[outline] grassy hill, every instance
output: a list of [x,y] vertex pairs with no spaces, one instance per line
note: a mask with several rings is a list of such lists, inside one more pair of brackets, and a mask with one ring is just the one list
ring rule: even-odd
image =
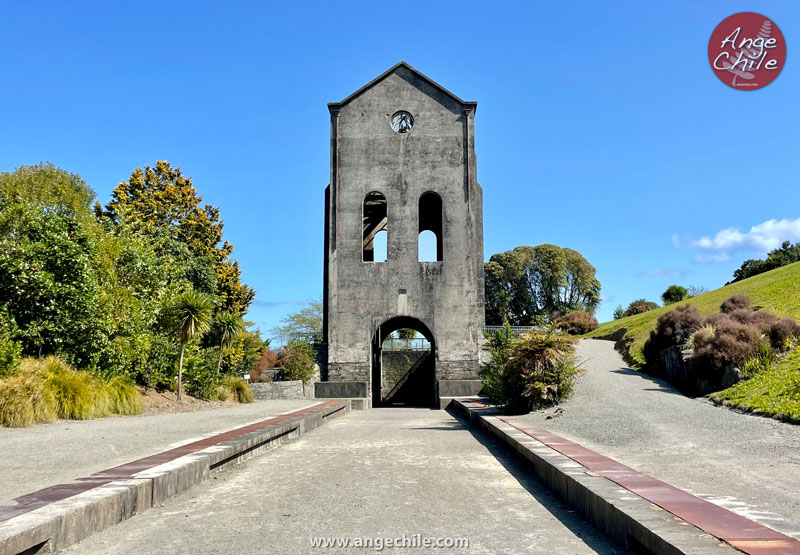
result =
[[587,337],[600,337],[607,336],[621,328],[627,328],[626,336],[633,340],[629,355],[637,363],[644,363],[642,348],[651,331],[655,329],[658,317],[680,305],[692,304],[704,315],[718,311],[722,302],[733,294],[747,294],[753,301],[753,305],[781,316],[788,316],[800,320],[800,261],[726,286],[680,303],[659,308],[640,314],[601,324],[596,330],[588,334]]
[[[694,305],[704,315],[719,311],[720,304],[733,294],[747,294],[753,301],[753,305],[781,316],[787,316],[800,320],[800,261],[723,287],[686,301],[640,314],[602,324],[586,337],[603,337],[623,328],[629,341],[629,353],[624,353],[631,363],[644,363],[642,348],[650,333],[655,328],[658,317],[679,305],[688,303]],[[762,373],[749,380],[739,383],[728,389],[710,395],[712,400],[731,406],[758,413],[800,423],[800,349],[797,349]]]

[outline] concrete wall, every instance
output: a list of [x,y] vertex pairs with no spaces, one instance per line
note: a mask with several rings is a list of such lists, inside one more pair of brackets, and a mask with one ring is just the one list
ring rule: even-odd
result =
[[261,382],[249,384],[256,400],[286,399],[292,400],[313,399],[313,385],[305,386],[301,380],[291,380],[289,381]]
[[[475,103],[464,102],[402,63],[340,103],[331,104],[331,184],[326,191],[325,324],[328,358],[324,379],[371,382],[371,360],[374,336],[380,326],[396,316],[414,317],[432,333],[435,346],[437,379],[472,379],[477,377],[479,330],[484,321],[483,284],[482,191],[477,182],[473,137]],[[386,196],[388,215],[388,253],[386,262],[362,262],[362,207],[365,196],[374,190]],[[443,262],[418,262],[419,197],[430,190],[442,198]],[[415,120],[413,130],[404,134],[393,133],[389,118],[400,109],[411,113]]]

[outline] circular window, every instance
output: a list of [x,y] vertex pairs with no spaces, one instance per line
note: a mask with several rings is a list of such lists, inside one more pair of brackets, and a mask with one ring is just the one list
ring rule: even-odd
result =
[[396,133],[406,133],[410,131],[414,124],[414,119],[412,115],[405,111],[397,111],[391,118],[391,124],[392,130]]

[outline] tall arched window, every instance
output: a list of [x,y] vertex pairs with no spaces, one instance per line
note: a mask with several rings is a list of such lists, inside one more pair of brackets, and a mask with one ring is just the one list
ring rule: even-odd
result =
[[[387,228],[387,204],[385,196],[378,192],[369,192],[364,199],[362,217],[362,258],[364,262],[386,262]],[[376,250],[376,242],[378,247]]]
[[426,192],[419,198],[419,225],[418,248],[418,261],[443,261],[442,211],[442,201],[440,196],[433,192]]

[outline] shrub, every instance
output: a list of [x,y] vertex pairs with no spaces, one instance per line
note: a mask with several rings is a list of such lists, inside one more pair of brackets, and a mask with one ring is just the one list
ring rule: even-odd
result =
[[273,368],[277,367],[278,363],[278,354],[270,349],[267,348],[264,352],[261,357],[257,362],[256,366],[256,370],[262,371],[266,369]]
[[760,346],[767,344],[759,329],[752,325],[744,324],[732,319],[718,323],[713,339],[695,349],[695,356],[701,369],[705,369],[709,372],[712,379],[721,378],[721,372],[727,367],[741,367],[749,360],[758,355]]
[[109,407],[111,412],[115,414],[128,415],[133,415],[141,413],[143,408],[141,395],[136,387],[124,378],[120,377],[115,377],[107,385],[109,396]]
[[677,285],[670,285],[661,296],[665,306],[671,304],[685,300],[689,295],[687,289],[681,286]]
[[584,311],[574,311],[563,316],[556,321],[556,326],[570,334],[575,335],[581,335],[592,331],[598,327],[598,322],[596,318]]
[[280,363],[288,380],[301,380],[305,383],[313,378],[315,371],[315,353],[311,345],[305,341],[298,339],[293,339],[284,348],[281,354]]
[[771,323],[768,334],[772,347],[778,350],[783,350],[787,348],[791,340],[800,337],[800,323],[790,318],[782,318]]
[[243,378],[229,375],[224,377],[222,384],[232,393],[232,396],[240,403],[252,403],[254,400],[253,392],[249,386]]
[[74,419],[87,419],[106,416],[112,413],[125,414],[135,414],[141,412],[142,407],[141,398],[137,389],[122,378],[117,378],[108,383],[86,371],[76,370],[54,355],[41,359],[23,358],[17,373],[0,381],[0,424],[7,426],[29,426],[37,423],[50,422],[57,418]]
[[686,344],[687,349],[697,350],[709,344],[713,339],[716,333],[716,326],[713,324],[707,323],[695,331],[691,336],[689,340]]
[[721,313],[730,313],[738,309],[745,309],[749,307],[752,301],[749,296],[742,294],[736,294],[723,301],[720,307]]
[[763,333],[768,333],[773,322],[779,318],[770,312],[759,311],[743,308],[736,308],[726,314],[730,319],[746,325],[749,325],[759,329]]
[[58,403],[52,390],[47,387],[46,376],[30,363],[31,359],[22,360],[19,371],[15,374],[0,381],[0,425],[10,427],[22,427],[44,422],[52,422],[58,418]]
[[575,339],[567,334],[552,330],[531,332],[516,340],[507,324],[491,338],[486,348],[490,353],[490,363],[480,370],[484,388],[491,401],[508,414],[518,414],[528,412],[532,409],[555,404],[571,392],[578,371],[573,361]]
[[654,309],[659,307],[656,303],[648,301],[642,298],[643,299],[638,299],[629,304],[627,308],[624,313],[625,317],[643,313]]
[[700,326],[702,321],[699,311],[692,305],[687,304],[676,308],[660,316],[657,321],[656,330],[652,331],[649,338],[645,343],[643,350],[646,362],[651,365],[657,364],[659,354],[662,350],[674,346],[684,345]]
[[81,420],[107,416],[110,414],[109,392],[105,385],[97,378],[85,371],[77,371],[56,357],[48,357],[40,362],[40,367],[46,375],[47,387],[53,392],[58,404],[58,417],[66,419],[76,419]]
[[220,377],[216,372],[214,368],[205,367],[201,365],[191,365],[187,369],[183,377],[183,385],[187,393],[192,396],[200,399],[212,401],[215,400],[227,400],[231,393],[224,389],[220,390]]
[[777,359],[775,352],[767,345],[763,343],[759,345],[758,354],[745,362],[741,369],[741,379],[750,379],[756,375],[768,369]]

